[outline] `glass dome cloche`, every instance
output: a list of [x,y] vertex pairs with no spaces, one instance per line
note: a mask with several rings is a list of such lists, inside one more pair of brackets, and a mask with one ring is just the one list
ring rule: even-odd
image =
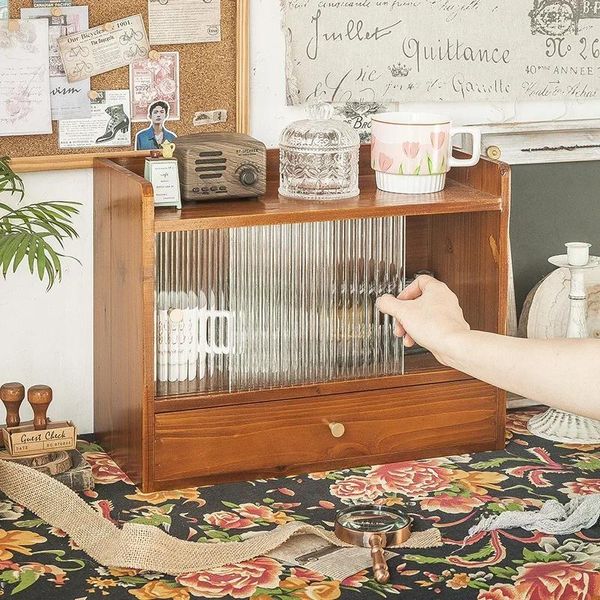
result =
[[329,103],[310,104],[308,111],[309,118],[292,123],[284,129],[280,137],[280,184],[279,193],[283,196],[296,199],[311,200],[332,200],[350,198],[359,195],[358,174],[360,139],[359,134],[347,123],[332,118],[334,110]]

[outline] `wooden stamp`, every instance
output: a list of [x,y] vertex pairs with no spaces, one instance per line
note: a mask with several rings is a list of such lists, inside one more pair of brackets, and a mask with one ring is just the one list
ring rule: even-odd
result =
[[18,407],[22,401],[21,389],[20,384],[4,384],[0,397],[10,411],[11,423],[16,422],[16,426],[8,426],[2,429],[2,435],[6,451],[13,457],[32,457],[47,453],[75,449],[77,436],[75,427],[71,421],[50,423],[47,417],[47,411],[53,396],[52,389],[45,385],[36,385],[29,388],[27,394],[27,398],[33,409],[34,415],[33,421],[19,426],[18,413]]
[[9,427],[17,427],[20,423],[20,406],[24,398],[25,392],[24,386],[20,383],[16,382],[4,383],[0,388],[0,399],[5,406],[7,414],[6,419],[6,425]]
[[34,430],[45,430],[48,424],[47,411],[52,399],[52,390],[49,386],[43,385],[37,385],[29,388],[28,393],[28,400],[33,409],[34,415]]

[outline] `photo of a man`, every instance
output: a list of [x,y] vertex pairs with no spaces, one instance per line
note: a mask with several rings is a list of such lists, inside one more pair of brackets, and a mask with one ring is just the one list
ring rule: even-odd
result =
[[160,149],[162,145],[165,141],[172,142],[177,138],[176,134],[166,128],[165,124],[168,119],[169,113],[169,105],[163,101],[156,101],[149,106],[148,113],[148,117],[150,121],[150,126],[137,133],[135,146],[136,150],[151,150]]

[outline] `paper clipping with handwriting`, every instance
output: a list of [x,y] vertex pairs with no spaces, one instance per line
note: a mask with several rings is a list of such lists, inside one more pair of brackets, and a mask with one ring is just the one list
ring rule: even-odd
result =
[[0,21],[0,136],[47,134],[52,132],[50,101],[49,53],[48,48],[48,26],[45,21],[35,20],[8,21]]
[[53,12],[53,8],[21,8],[21,19],[43,19],[48,23],[49,39],[50,81],[51,111],[53,120],[84,118],[89,118],[91,111],[89,99],[90,83],[89,79],[71,83],[68,82],[58,48],[58,39],[63,36],[72,34],[88,29],[88,6],[76,6],[62,8]]
[[128,17],[77,33],[60,37],[58,41],[59,50],[67,77],[70,82],[77,81],[124,66],[128,65],[138,58],[144,58],[148,56],[150,48],[145,26],[141,14]]
[[178,44],[209,42],[219,42],[221,38],[221,30],[220,26],[221,14],[220,0],[148,0],[149,34],[151,45]]
[[600,95],[600,2],[587,0],[453,0],[282,0],[284,34],[286,39],[287,102],[294,105],[315,99],[337,102],[444,101],[576,99],[597,99]]

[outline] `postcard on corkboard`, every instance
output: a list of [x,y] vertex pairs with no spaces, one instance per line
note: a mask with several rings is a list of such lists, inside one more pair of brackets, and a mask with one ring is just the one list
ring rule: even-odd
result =
[[149,118],[149,107],[155,102],[161,100],[169,105],[169,120],[180,120],[179,65],[179,52],[160,52],[156,58],[146,58],[136,59],[130,66],[131,113],[133,122],[146,122]]
[[153,45],[201,43],[205,42],[221,42],[221,11],[220,0],[215,0],[200,2],[196,0],[148,0],[149,32],[150,40]]
[[63,7],[56,12],[60,14],[52,14],[57,9],[47,8],[21,8],[21,15],[22,19],[43,19],[48,23],[49,41],[51,111],[53,120],[81,118],[89,118],[91,113],[88,95],[90,90],[90,79],[72,83],[68,82],[60,55],[57,42],[58,38],[88,29],[88,6]]
[[131,145],[130,106],[129,90],[106,90],[102,91],[95,91],[95,97],[90,101],[92,113],[90,118],[84,119],[63,120],[59,122],[59,145],[61,149],[97,147],[122,147]]
[[131,64],[135,59],[148,57],[150,46],[141,14],[128,17],[78,33],[59,38],[58,43],[61,56],[69,82],[77,81]]
[[0,21],[0,44],[4,47],[0,65],[0,136],[11,136],[41,134],[48,134],[52,132],[50,101],[49,54],[48,45],[48,24],[40,20]]

